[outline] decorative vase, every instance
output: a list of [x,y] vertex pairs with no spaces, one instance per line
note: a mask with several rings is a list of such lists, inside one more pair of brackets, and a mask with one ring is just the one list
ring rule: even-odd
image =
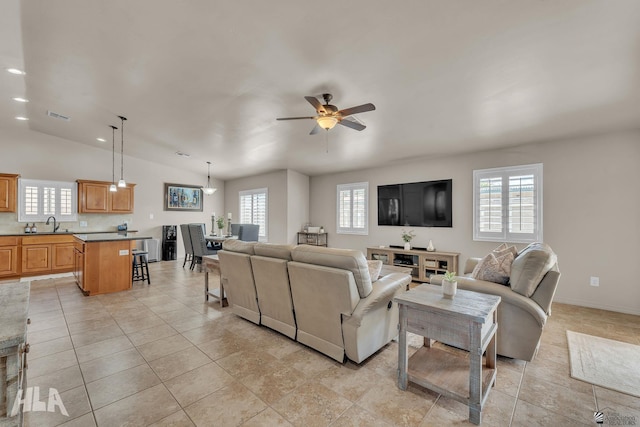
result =
[[405,242],[404,245],[404,250],[410,250],[411,248],[411,243],[409,242]]
[[433,245],[432,240],[429,240],[429,243],[426,249],[428,251],[433,252],[435,251],[435,247]]
[[443,280],[442,283],[442,292],[444,297],[452,299],[455,295],[457,291],[457,281],[453,281]]

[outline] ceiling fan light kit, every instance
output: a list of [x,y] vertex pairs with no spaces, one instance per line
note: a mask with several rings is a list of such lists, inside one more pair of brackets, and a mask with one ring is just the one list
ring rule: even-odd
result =
[[351,115],[375,110],[375,106],[370,103],[357,106],[341,110],[339,110],[336,106],[329,104],[333,97],[330,93],[326,93],[321,96],[325,102],[324,106],[315,96],[305,96],[305,98],[316,110],[317,116],[301,117],[295,117],[277,118],[277,120],[287,120],[310,119],[316,120],[317,126],[315,126],[309,134],[313,135],[319,132],[318,127],[327,130],[333,129],[337,123],[355,130],[361,131],[367,127],[359,122],[344,119]]
[[335,117],[329,116],[321,116],[323,117],[318,117],[317,121],[318,125],[324,129],[329,130],[333,128],[338,122],[338,121]]

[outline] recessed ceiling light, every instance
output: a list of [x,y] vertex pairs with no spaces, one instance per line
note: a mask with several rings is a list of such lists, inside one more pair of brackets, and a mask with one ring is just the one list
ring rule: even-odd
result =
[[188,157],[186,158],[190,157],[190,154],[179,151],[178,150],[175,154],[182,157]]
[[23,71],[19,69],[15,68],[7,68],[6,71],[12,74],[19,75],[24,75],[27,74]]
[[17,102],[25,103],[29,102],[29,100],[24,98],[18,97],[13,97],[12,99]]
[[20,116],[16,116],[15,119],[18,120],[23,121],[27,121],[30,120],[26,117]]
[[103,138],[97,138],[96,137],[97,141],[101,142],[105,142],[107,141]]

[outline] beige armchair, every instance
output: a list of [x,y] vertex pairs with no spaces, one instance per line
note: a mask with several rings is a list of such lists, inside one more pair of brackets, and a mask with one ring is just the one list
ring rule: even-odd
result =
[[[554,253],[547,244],[532,244],[518,254],[511,265],[511,279],[518,282],[505,285],[472,278],[471,274],[481,258],[471,258],[467,260],[464,270],[464,276],[457,277],[458,288],[501,296],[502,300],[498,308],[497,353],[503,356],[528,361],[532,361],[537,353],[545,324],[551,313],[551,305],[560,278],[560,274]],[[444,276],[439,275],[431,277],[431,283],[441,285]],[[551,269],[547,269],[543,264],[552,259]],[[523,290],[522,283],[527,283],[526,290]],[[535,252],[542,256],[531,256]]]

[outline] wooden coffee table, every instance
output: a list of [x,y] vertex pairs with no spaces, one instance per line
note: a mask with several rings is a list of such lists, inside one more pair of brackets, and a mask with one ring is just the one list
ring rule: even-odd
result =
[[[420,285],[393,299],[399,306],[400,320],[398,366],[398,388],[406,390],[409,381],[461,402],[469,406],[469,421],[475,424],[480,424],[482,411],[491,387],[495,385],[496,373],[496,350],[497,308],[501,300],[499,296],[490,295],[469,291],[459,290],[453,299],[443,298],[441,286],[431,285]],[[424,345],[409,360],[407,350],[407,331],[424,336]],[[432,339],[469,351],[469,360],[454,354],[432,346]],[[483,370],[482,356],[486,349],[486,365]]]

